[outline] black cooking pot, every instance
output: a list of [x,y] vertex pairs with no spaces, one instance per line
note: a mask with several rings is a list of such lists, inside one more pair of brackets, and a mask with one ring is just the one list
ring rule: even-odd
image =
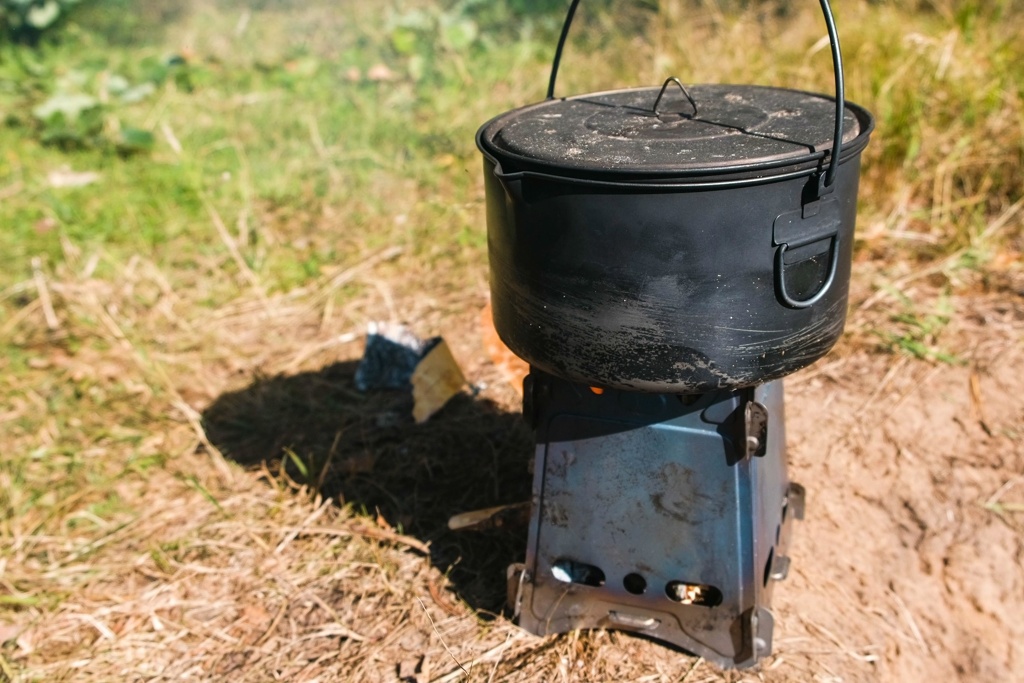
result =
[[554,99],[553,92],[562,50],[578,1],[573,0],[559,41],[546,101],[502,114],[479,129],[477,143],[484,156],[491,287],[495,328],[511,350],[541,370],[578,382],[628,390],[691,393],[748,386],[792,373],[824,355],[839,338],[845,322],[861,153],[867,144],[874,120],[865,109],[845,101],[839,42],[828,0],[820,0],[832,47],[837,97],[786,89],[747,85],[684,85],[672,77],[661,87],[624,90]]

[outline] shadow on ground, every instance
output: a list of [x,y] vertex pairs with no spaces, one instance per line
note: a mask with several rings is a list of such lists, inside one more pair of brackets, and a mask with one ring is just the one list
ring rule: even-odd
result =
[[446,521],[456,513],[529,499],[530,479],[527,469],[532,453],[531,436],[518,413],[507,413],[492,403],[465,395],[456,397],[426,424],[416,426],[411,417],[412,398],[410,392],[358,392],[353,380],[357,362],[340,362],[316,372],[256,379],[248,388],[220,396],[202,415],[209,440],[228,457],[249,468],[266,464],[274,471],[283,463],[289,476],[358,511],[378,512],[391,524],[431,545],[431,562],[448,575],[457,594],[477,611],[500,612],[505,600],[505,569],[510,562],[521,561],[526,545],[525,528],[480,532],[450,532]]

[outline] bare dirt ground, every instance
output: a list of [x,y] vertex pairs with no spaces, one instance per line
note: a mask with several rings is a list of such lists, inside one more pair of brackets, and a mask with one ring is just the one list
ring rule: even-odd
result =
[[[972,338],[975,348],[969,367],[954,367],[852,354],[794,379],[789,388],[790,455],[795,476],[813,491],[813,501],[796,543],[797,566],[792,582],[779,592],[778,609],[783,621],[776,662],[781,662],[778,680],[824,678],[847,681],[1010,680],[1024,672],[1024,629],[1014,617],[1024,598],[1022,525],[1000,505],[1024,499],[1024,451],[1020,435],[1024,409],[1019,310],[1007,311],[1000,302],[967,300],[959,303],[974,313],[959,332]],[[993,332],[1015,316],[1016,323]]]
[[[444,526],[452,513],[526,498],[530,437],[517,419],[517,397],[485,352],[479,336],[480,289],[435,299],[420,295],[400,277],[400,264],[377,264],[360,276],[377,284],[352,306],[368,312],[390,301],[396,318],[416,321],[421,334],[444,333],[471,382],[487,387],[479,396],[457,398],[425,426],[412,424],[409,397],[401,393],[359,394],[351,381],[362,343],[320,310],[282,298],[262,308],[249,301],[188,326],[205,340],[167,361],[175,390],[165,411],[186,417],[154,428],[138,445],[179,454],[163,468],[125,479],[119,493],[127,504],[146,510],[83,545],[69,538],[14,534],[22,562],[6,568],[6,581],[22,587],[64,591],[60,603],[24,610],[16,623],[1,624],[6,655],[29,680],[62,681],[510,681],[1013,681],[1024,672],[1024,422],[1024,300],[1012,289],[958,298],[945,339],[960,351],[961,364],[936,363],[872,351],[859,331],[877,314],[861,295],[851,314],[851,335],[824,361],[786,380],[791,476],[808,488],[807,518],[795,528],[791,577],[775,591],[776,651],[754,671],[726,671],[651,642],[613,632],[576,633],[541,639],[520,632],[502,616],[505,565],[521,556],[525,543],[523,530],[458,535]],[[140,373],[130,345],[116,346],[102,359],[51,355],[49,373]],[[307,486],[293,464],[280,464],[285,447],[305,459]]]

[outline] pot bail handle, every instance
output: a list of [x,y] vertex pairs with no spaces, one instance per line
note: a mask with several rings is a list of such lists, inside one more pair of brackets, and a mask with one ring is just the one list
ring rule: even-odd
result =
[[[825,172],[819,175],[817,191],[819,198],[832,192],[842,149],[845,107],[845,90],[840,42],[829,0],[819,0],[827,29],[831,48],[835,82],[836,115],[832,148],[830,154],[829,166]],[[556,48],[549,80],[546,99],[554,99],[555,87],[561,59],[570,28],[580,0],[572,0],[567,13]],[[696,106],[690,98],[695,110]]]
[[563,24],[553,60],[546,97],[547,100],[554,99],[554,94],[557,76],[559,70],[561,58],[571,25],[580,0],[572,0],[570,4],[566,18]]

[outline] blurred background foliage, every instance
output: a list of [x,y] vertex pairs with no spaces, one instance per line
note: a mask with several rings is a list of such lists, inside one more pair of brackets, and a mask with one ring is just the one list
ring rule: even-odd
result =
[[[293,288],[341,259],[346,247],[398,243],[456,270],[485,261],[485,233],[474,131],[492,115],[542,98],[566,0],[388,0],[380,3],[283,0],[0,0],[0,147],[0,187],[11,187],[0,214],[11,228],[0,234],[0,267],[23,278],[30,254],[60,262],[63,237],[118,253],[139,251],[187,263],[197,249],[222,250],[221,236],[208,233],[206,203],[237,219],[241,256],[273,288]],[[916,264],[942,263],[934,280],[947,287],[1004,287],[1023,249],[1019,212],[1024,181],[1024,3],[1019,0],[837,0],[833,4],[845,50],[848,96],[877,115],[877,131],[865,157],[857,251],[860,260],[895,274]],[[819,4],[741,0],[591,0],[582,4],[560,74],[559,95],[662,82],[670,74],[689,82],[753,82],[831,93],[831,73]],[[66,164],[103,175],[103,182],[71,189],[46,182],[47,170]],[[343,228],[323,216],[344,213]]]
[[53,34],[71,9],[78,4],[81,0],[1,0],[0,5],[0,28],[11,41],[35,45],[45,33]]

